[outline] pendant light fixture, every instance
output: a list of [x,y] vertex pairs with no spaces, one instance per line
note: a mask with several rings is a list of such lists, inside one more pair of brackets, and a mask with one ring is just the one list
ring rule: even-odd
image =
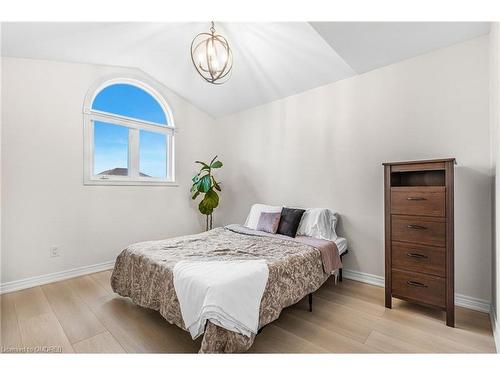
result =
[[222,84],[228,81],[231,75],[233,60],[232,53],[227,40],[222,36],[216,33],[214,22],[211,22],[210,33],[201,33],[195,36],[191,44],[191,59],[198,73],[208,82],[212,84]]

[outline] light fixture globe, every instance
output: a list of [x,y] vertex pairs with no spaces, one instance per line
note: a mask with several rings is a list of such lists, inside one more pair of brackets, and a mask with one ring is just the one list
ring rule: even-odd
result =
[[214,84],[222,84],[228,81],[231,75],[233,60],[232,53],[228,42],[223,36],[216,34],[213,21],[209,33],[200,33],[194,38],[191,44],[191,58],[198,73],[208,82]]

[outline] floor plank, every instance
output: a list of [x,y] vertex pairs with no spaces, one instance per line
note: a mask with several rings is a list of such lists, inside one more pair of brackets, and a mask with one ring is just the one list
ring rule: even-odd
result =
[[20,319],[19,323],[23,347],[31,348],[35,350],[41,349],[52,350],[55,352],[72,353],[73,349],[62,328],[57,319],[53,313],[48,313],[25,319]]
[[288,309],[294,314],[299,315],[304,319],[344,336],[350,338],[359,342],[364,343],[373,329],[372,325],[376,316],[360,313],[356,310],[342,304],[336,303],[335,300],[326,300],[320,297],[313,297],[313,312],[311,313],[305,308],[298,308],[299,305],[293,306]]
[[0,302],[1,304],[0,341],[0,345],[4,352],[10,348],[17,348],[22,345],[21,340],[21,336],[17,319],[17,315],[15,309],[13,294],[6,294],[1,296]]
[[104,327],[98,320],[94,314],[84,302],[71,288],[67,280],[42,286],[42,289],[46,296],[52,308],[67,336],[70,342],[73,343],[87,339],[105,331]]
[[286,330],[276,325],[272,324],[267,327],[257,336],[253,345],[248,352],[252,353],[328,353],[325,349]]
[[386,309],[385,306],[378,303],[367,302],[367,301],[344,294],[337,292],[335,288],[322,288],[314,294],[314,300],[320,298],[340,304],[355,310],[365,312],[377,316],[382,316]]
[[100,284],[100,286],[104,288],[108,293],[112,294],[113,292],[112,287],[111,289],[110,280],[112,271],[110,270],[106,270],[108,271],[104,271],[92,274],[91,276],[96,282]]
[[378,318],[374,323],[374,330],[396,339],[421,347],[430,352],[435,353],[477,353],[482,351],[480,349],[470,345],[466,342],[458,342],[450,339],[446,336],[424,332],[415,328],[410,324],[402,324],[384,316],[383,318]]
[[[474,312],[473,317],[464,318],[462,310],[467,310],[460,308],[456,308],[456,327],[452,328],[443,324],[445,318],[444,313],[436,319],[431,318],[421,313],[421,308],[406,302],[392,309],[388,309],[384,314],[383,317],[393,322],[402,324],[421,331],[427,334],[442,336],[449,340],[459,343],[464,343],[480,351],[488,353],[495,351],[495,347],[494,342],[491,336],[491,326],[489,322],[489,315],[478,312]],[[490,334],[482,328],[476,329],[470,328],[475,325],[471,321],[479,320],[482,323],[476,323],[482,325],[485,317],[488,321],[488,325],[490,328]]]
[[138,353],[197,353],[201,345],[201,340],[193,341],[189,333],[167,322],[158,312],[140,307],[134,304],[128,299],[120,297],[111,296],[103,300],[101,304],[92,308],[97,317],[106,328],[120,343],[127,352]]
[[93,278],[88,275],[68,280],[68,282],[72,290],[89,306],[97,305],[103,298],[108,296],[110,293],[104,288]]
[[324,326],[312,323],[306,318],[302,318],[289,311],[285,311],[273,324],[304,339],[317,345],[329,352],[338,353],[369,353],[378,352],[378,350],[363,343],[357,341],[324,327]]
[[47,300],[40,287],[36,287],[34,288],[26,289],[21,291],[12,293],[15,307],[18,318],[18,320],[32,318],[44,314],[52,313],[52,310]]
[[457,307],[455,313],[456,323],[456,327],[469,331],[473,331],[481,334],[490,336],[492,331],[491,321],[490,317],[488,313],[474,311],[472,310],[460,307]]
[[109,332],[105,331],[97,335],[73,344],[74,352],[81,353],[126,353],[122,347],[118,342]]
[[371,303],[380,305],[384,300],[384,288],[359,282],[354,281],[352,280],[344,279],[344,281],[340,282],[335,286],[331,280],[329,280],[323,285],[321,289],[332,290],[339,293],[356,298],[356,299]]
[[378,332],[379,331],[374,330],[369,336],[366,341],[367,345],[375,347],[382,351],[386,353],[428,353],[429,351],[425,349],[404,341]]

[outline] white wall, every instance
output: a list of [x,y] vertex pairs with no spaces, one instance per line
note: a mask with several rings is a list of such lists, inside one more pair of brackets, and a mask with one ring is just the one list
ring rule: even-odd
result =
[[500,211],[500,182],[498,179],[500,175],[500,153],[498,153],[500,128],[500,23],[492,23],[490,34],[490,124],[492,136],[492,161],[495,177],[494,182],[493,201],[494,213],[493,217],[494,225],[492,253],[492,259],[491,263],[492,267],[492,310],[494,322],[495,337],[497,346],[497,352],[500,348],[500,326],[497,321],[500,314],[499,308],[500,294],[500,278],[498,274],[500,267],[500,243],[498,240],[500,237],[500,219],[499,215]]
[[345,258],[345,268],[382,276],[384,267],[383,232],[383,161],[457,157],[455,186],[456,292],[489,301],[491,297],[491,186],[488,90],[488,37],[486,36],[392,65],[224,118],[218,121],[220,157],[226,165],[221,178],[224,183],[221,211],[216,217],[218,223],[242,222],[253,202],[332,208],[341,213],[340,233],[349,239],[351,254]]
[[[193,160],[210,158],[207,139],[213,130],[214,120],[165,88],[162,90],[173,111],[176,124],[180,130],[176,138],[178,187],[110,186],[83,186],[83,127],[82,106],[88,89],[97,79],[118,73],[140,75],[139,71],[132,69],[25,59],[3,58],[2,77],[2,191],[2,223],[3,227],[2,266],[2,282],[6,282],[113,260],[119,251],[130,243],[196,232],[203,229],[203,220],[189,196],[190,179],[195,170]],[[60,246],[61,257],[49,258],[49,247]]]

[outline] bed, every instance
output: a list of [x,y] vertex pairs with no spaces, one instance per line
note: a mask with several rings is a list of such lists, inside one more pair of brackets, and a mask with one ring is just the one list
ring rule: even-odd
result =
[[[260,329],[278,318],[284,308],[296,303],[319,288],[334,271],[342,268],[340,257],[347,251],[347,241],[340,237],[333,241],[320,240],[305,236],[289,237],[257,231],[241,225],[230,225],[198,234],[157,241],[142,242],[131,245],[122,251],[117,258],[111,279],[112,289],[121,296],[130,297],[132,301],[140,306],[156,310],[170,323],[187,331],[174,285],[174,267],[179,261],[194,260],[202,262],[215,261],[237,261],[258,259],[265,261],[269,272],[258,311],[258,325]],[[246,335],[226,329],[208,320],[206,323],[199,353],[232,353],[248,351],[254,341],[256,334]]]

